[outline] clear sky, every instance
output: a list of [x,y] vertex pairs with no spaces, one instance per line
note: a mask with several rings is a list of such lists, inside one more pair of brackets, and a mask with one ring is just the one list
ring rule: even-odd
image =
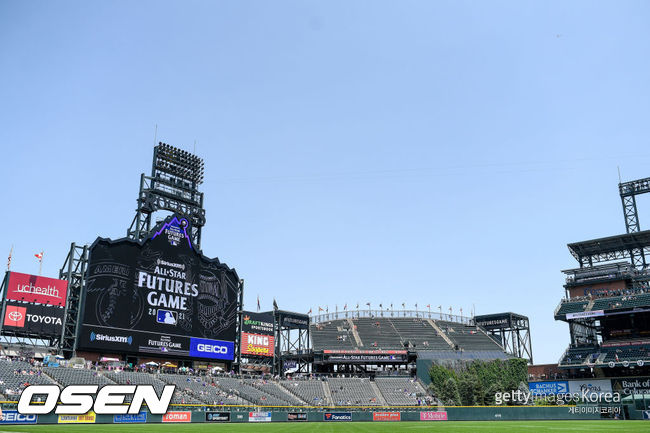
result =
[[[204,158],[207,222],[203,234],[203,252],[232,265],[246,282],[245,305],[252,309],[259,293],[263,309],[270,309],[274,296],[281,308],[305,312],[312,308],[359,303],[425,305],[482,313],[513,311],[530,316],[535,362],[556,362],[569,343],[567,324],[553,321],[553,312],[563,294],[563,269],[578,267],[566,248],[566,243],[625,232],[616,167],[626,180],[650,176],[650,59],[650,2],[644,1],[218,1],[0,2],[0,127],[2,202],[5,228],[0,250],[5,258],[14,244],[12,270],[37,273],[36,251],[44,250],[43,275],[56,276],[71,242],[90,243],[98,236],[123,237],[134,215],[140,172],[149,172],[156,124],[158,140],[192,151]],[[641,228],[650,228],[650,197],[639,197]]]

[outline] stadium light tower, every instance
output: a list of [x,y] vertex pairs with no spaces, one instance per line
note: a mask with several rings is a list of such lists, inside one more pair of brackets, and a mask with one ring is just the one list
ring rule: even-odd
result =
[[191,220],[192,229],[191,238],[196,248],[200,250],[201,230],[206,221],[203,205],[203,193],[198,190],[198,186],[203,182],[204,174],[204,163],[202,159],[191,153],[165,143],[160,142],[154,149],[151,176],[141,173],[140,188],[137,203],[136,214],[127,232],[127,237],[137,240],[141,240],[147,237],[152,228],[152,214],[161,210],[182,214]]
[[[636,233],[641,231],[640,227],[636,202],[636,196],[642,194],[650,192],[650,178],[645,178],[627,182],[619,183],[619,191],[622,203],[627,233]],[[645,269],[647,265],[646,258],[646,248],[632,248],[630,251],[631,260],[634,267],[640,270]]]

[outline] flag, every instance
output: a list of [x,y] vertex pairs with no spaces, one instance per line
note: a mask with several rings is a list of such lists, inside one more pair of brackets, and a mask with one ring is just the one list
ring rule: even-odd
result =
[[260,303],[259,294],[257,297],[257,312],[261,311],[260,310]]
[[419,304],[415,303],[415,307],[417,310],[418,305]]
[[427,304],[427,308],[431,309],[430,308],[430,304]]
[[8,254],[7,271],[11,270],[10,269],[11,263],[13,250],[13,246],[12,244],[10,251],[9,256]]
[[380,302],[379,307],[382,308],[383,308],[383,306]]
[[278,310],[278,306],[276,301],[277,300],[273,299],[273,306],[274,310]]
[[356,309],[359,309],[359,303],[356,304]]
[[402,303],[402,307],[405,308],[405,303]]
[[320,312],[325,310],[319,306],[318,305],[318,311]]
[[370,307],[371,303],[370,305],[370,302],[367,302],[366,305]]
[[328,307],[328,306],[327,304],[325,309],[326,313],[328,313],[329,312]]
[[306,314],[312,314],[312,309],[310,308],[309,312]]
[[347,310],[347,303],[345,304],[343,309],[346,310]]
[[38,253],[34,254],[36,258],[40,261],[42,261],[44,253],[42,250],[40,253]]

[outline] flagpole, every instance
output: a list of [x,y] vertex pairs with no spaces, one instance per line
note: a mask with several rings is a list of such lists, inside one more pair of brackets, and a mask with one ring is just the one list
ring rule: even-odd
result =
[[42,249],[41,254],[41,256],[39,260],[39,274],[37,275],[41,276],[42,270],[42,264],[44,255],[44,251]]

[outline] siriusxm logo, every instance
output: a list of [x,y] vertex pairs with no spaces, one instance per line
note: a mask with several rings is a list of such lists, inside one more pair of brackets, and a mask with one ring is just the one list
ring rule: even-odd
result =
[[125,337],[127,336],[120,336],[100,334],[93,331],[90,334],[90,342],[97,341],[102,341],[120,343],[126,343],[131,345],[133,341],[133,337],[131,336]]
[[225,359],[230,360],[234,359],[234,346],[233,342],[195,338],[191,338],[190,343],[190,356],[218,359]]

